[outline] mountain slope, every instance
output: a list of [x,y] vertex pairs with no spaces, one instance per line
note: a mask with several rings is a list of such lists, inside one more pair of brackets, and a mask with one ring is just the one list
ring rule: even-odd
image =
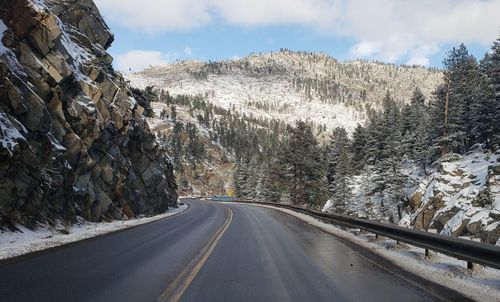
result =
[[19,223],[33,228],[40,222],[57,223],[58,219],[65,223],[75,222],[77,215],[92,221],[107,219],[126,219],[142,213],[157,213],[176,205],[177,195],[172,165],[146,124],[144,114],[150,111],[148,103],[134,97],[119,74],[115,73],[111,65],[112,57],[104,50],[112,44],[113,36],[92,1],[7,0],[0,3],[0,127],[0,225],[12,228]]
[[389,90],[395,99],[402,102],[408,101],[415,87],[419,87],[427,97],[441,81],[442,75],[438,70],[412,66],[399,66],[375,62],[357,61],[339,62],[328,55],[281,50],[281,52],[253,55],[241,59],[207,63],[192,61],[184,61],[161,66],[151,67],[141,72],[126,75],[132,86],[140,87],[153,86],[167,90],[173,95],[201,95],[216,105],[259,117],[273,117],[281,119],[291,124],[299,118],[314,122],[316,126],[324,125],[328,128],[343,126],[349,133],[353,131],[357,123],[365,123],[367,108],[378,108],[385,93]]

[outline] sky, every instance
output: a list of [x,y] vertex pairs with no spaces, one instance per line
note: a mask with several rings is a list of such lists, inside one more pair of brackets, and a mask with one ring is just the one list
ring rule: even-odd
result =
[[447,51],[463,42],[476,57],[481,58],[500,33],[500,0],[193,0],[94,0],[115,36],[115,41],[109,51],[114,57],[114,66],[122,72],[139,71],[149,66],[189,59],[211,61],[243,57],[251,53],[278,51],[281,47],[299,51],[309,51],[326,53],[339,60],[367,59],[399,64],[413,64],[440,68]]

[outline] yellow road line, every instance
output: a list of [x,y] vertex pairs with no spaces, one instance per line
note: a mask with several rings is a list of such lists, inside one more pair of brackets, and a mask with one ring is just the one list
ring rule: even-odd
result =
[[226,208],[228,214],[224,223],[211,238],[209,241],[178,276],[160,295],[157,300],[158,302],[169,301],[175,302],[179,301],[186,289],[187,289],[208,259],[223,235],[231,223],[233,215],[232,211],[228,208]]

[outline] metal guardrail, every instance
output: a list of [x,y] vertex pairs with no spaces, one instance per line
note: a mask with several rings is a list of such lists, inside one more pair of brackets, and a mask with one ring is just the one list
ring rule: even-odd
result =
[[385,223],[377,222],[351,216],[338,214],[329,214],[313,210],[291,205],[266,202],[259,202],[243,200],[236,200],[235,202],[239,202],[253,204],[260,204],[284,208],[307,214],[333,224],[351,228],[357,228],[382,236],[386,237],[418,247],[424,248],[427,256],[429,249],[462,260],[467,261],[467,268],[472,269],[473,267],[472,262],[497,269],[500,269],[500,247],[469,240],[436,234]]

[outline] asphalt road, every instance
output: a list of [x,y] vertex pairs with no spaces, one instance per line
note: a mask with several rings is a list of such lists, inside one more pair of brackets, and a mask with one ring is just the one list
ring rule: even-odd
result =
[[220,203],[189,200],[189,211],[160,221],[27,257],[23,257],[14,262],[0,264],[0,301],[227,301],[412,301],[461,300],[460,296],[441,287],[421,282],[402,272],[393,273],[384,263],[369,258],[363,251],[357,250],[333,236],[311,227],[292,217],[275,210],[248,205]]

